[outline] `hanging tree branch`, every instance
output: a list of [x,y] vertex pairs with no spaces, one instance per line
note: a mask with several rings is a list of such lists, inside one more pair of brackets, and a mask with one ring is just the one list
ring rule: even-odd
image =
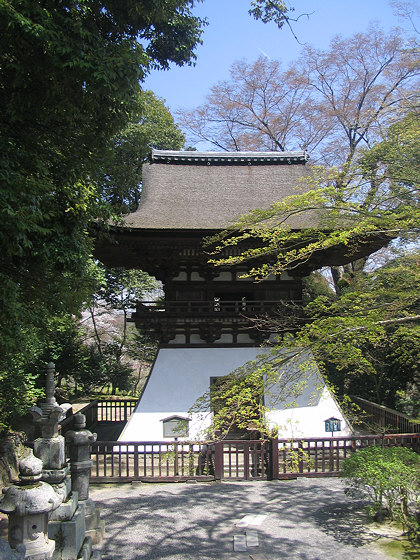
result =
[[295,11],[293,7],[287,7],[285,3],[281,0],[253,0],[251,3],[251,8],[248,13],[253,16],[256,20],[260,20],[264,23],[272,22],[276,24],[279,29],[280,29],[286,24],[289,28],[295,40],[300,44],[302,44],[298,39],[292,27],[291,22],[297,22],[301,17],[305,16],[308,18],[314,12],[301,14],[295,18],[290,17],[290,13]]

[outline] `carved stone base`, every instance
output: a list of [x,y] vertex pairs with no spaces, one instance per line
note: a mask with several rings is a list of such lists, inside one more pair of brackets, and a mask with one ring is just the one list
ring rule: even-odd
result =
[[55,540],[56,547],[53,560],[75,560],[79,557],[79,553],[82,547],[85,537],[85,512],[83,504],[79,504],[75,513],[71,519],[66,521],[53,521],[49,523],[48,532],[50,538]]
[[50,514],[50,523],[53,521],[67,521],[72,519],[75,513],[78,506],[78,499],[77,492],[70,494],[72,495],[55,510]]
[[85,512],[86,535],[92,538],[92,545],[101,545],[105,534],[105,524],[104,520],[100,519],[100,511],[99,509],[92,500],[87,500],[84,502],[86,507]]

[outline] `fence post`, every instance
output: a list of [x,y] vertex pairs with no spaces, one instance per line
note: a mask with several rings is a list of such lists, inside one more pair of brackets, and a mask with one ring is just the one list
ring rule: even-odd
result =
[[270,456],[269,463],[270,467],[269,478],[270,480],[274,480],[278,479],[279,473],[279,456],[278,437],[271,437],[269,450],[270,452]]
[[334,471],[334,449],[333,444],[334,446],[334,441],[331,439],[329,443],[329,471]]
[[245,480],[250,480],[250,465],[249,463],[250,453],[252,453],[253,469],[253,473],[251,473],[251,476],[257,476],[257,459],[255,451],[255,447],[251,451],[251,441],[243,441],[243,460],[244,476]]
[[301,475],[304,471],[304,459],[303,452],[304,442],[301,440],[299,440],[298,445],[298,470]]
[[[139,478],[139,444],[136,443],[133,447],[134,469],[134,478],[137,479]],[[127,461],[129,464],[129,448],[127,445]],[[145,455],[146,451],[146,447],[144,446],[143,446],[143,452]],[[146,476],[148,472],[144,471],[144,476]],[[153,449],[152,451],[152,456],[153,454]]]
[[[188,454],[189,474],[190,476],[194,476],[194,449],[193,444],[190,443],[188,449]],[[201,474],[199,470],[198,469],[197,474]],[[206,462],[206,457],[204,457],[204,462]],[[199,452],[199,456],[200,458],[201,449]],[[207,468],[207,475],[208,473],[208,466]]]
[[86,417],[86,425],[88,429],[95,425],[97,423],[98,419],[98,400],[93,400],[92,403],[80,411],[79,412],[83,413]]
[[214,443],[215,458],[214,460],[215,480],[221,480],[223,476],[223,472],[224,468],[223,462],[224,442],[219,440]]
[[175,439],[174,446],[174,475],[177,476],[179,475],[179,463],[178,448],[178,444],[177,439]]

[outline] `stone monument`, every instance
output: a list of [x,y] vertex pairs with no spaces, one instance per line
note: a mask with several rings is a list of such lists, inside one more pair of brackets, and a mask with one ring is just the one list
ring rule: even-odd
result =
[[46,368],[46,397],[45,401],[41,403],[39,407],[32,407],[31,410],[35,423],[39,425],[41,429],[41,436],[34,441],[34,453],[43,463],[42,476],[43,481],[52,484],[57,494],[61,496],[63,503],[67,499],[70,489],[69,478],[68,480],[69,467],[66,462],[65,449],[65,440],[63,436],[59,435],[59,422],[65,418],[67,410],[71,408],[70,404],[66,403],[59,406],[55,398],[55,385],[54,381],[55,369],[54,364],[49,363]]
[[4,497],[0,504],[0,511],[9,515],[8,532],[8,541],[12,550],[21,555],[26,560],[52,560],[55,548],[55,541],[49,539],[48,532],[48,514],[59,506],[62,501],[50,484],[41,481],[42,471],[43,466],[42,461],[34,456],[31,449],[30,455],[19,462],[19,482],[3,491]]
[[[92,552],[92,536],[86,533],[86,521],[91,525],[97,524],[101,529],[94,531],[94,544],[100,544],[104,531],[104,522],[100,523],[99,512],[90,501],[86,502],[88,494],[90,464],[90,449],[88,445],[83,445],[83,456],[87,457],[82,466],[76,459],[74,467],[70,459],[70,466],[66,460],[66,447],[65,438],[59,434],[59,424],[66,414],[71,405],[67,404],[58,405],[55,396],[55,385],[54,381],[55,367],[51,362],[47,365],[46,388],[46,400],[37,407],[33,407],[31,411],[35,422],[41,427],[41,435],[34,443],[34,454],[43,461],[42,480],[50,483],[62,503],[51,513],[48,529],[49,537],[57,542],[52,560],[87,560],[93,557],[100,558],[99,552]],[[82,486],[75,483],[73,491],[69,473],[77,478],[81,471],[87,486],[84,491],[84,495],[80,496],[77,489]],[[82,436],[82,440],[87,438],[88,443],[97,438],[89,432],[90,436]],[[92,510],[96,518],[92,522]]]
[[100,514],[99,510],[91,499],[89,499],[89,480],[92,463],[90,457],[91,449],[91,445],[96,439],[96,435],[86,429],[86,419],[83,414],[79,413],[74,416],[74,430],[66,432],[66,440],[69,445],[69,449],[71,480],[71,487],[72,493],[77,493],[79,499],[79,503],[84,503],[85,510],[86,535],[92,538],[92,544],[101,544],[104,532],[104,523],[100,518]]

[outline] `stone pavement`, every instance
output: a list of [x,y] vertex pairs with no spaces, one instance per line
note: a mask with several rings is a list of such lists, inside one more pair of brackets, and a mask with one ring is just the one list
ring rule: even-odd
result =
[[368,525],[362,502],[347,497],[343,491],[343,481],[334,478],[302,479],[287,481],[224,482],[220,483],[174,484],[101,485],[91,487],[91,496],[101,508],[101,517],[105,520],[106,534],[102,554],[103,560],[207,560],[211,559],[230,560],[344,560],[386,560],[387,556],[380,547],[380,543],[387,540],[373,523]]

